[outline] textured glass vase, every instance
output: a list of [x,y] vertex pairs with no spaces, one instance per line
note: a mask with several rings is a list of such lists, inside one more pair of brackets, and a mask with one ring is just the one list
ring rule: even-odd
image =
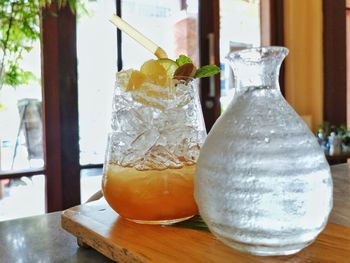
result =
[[195,181],[195,197],[201,215],[213,234],[226,244],[241,251],[259,255],[286,255],[295,253],[312,243],[325,226],[332,207],[332,181],[329,166],[321,149],[314,136],[303,121],[282,97],[279,87],[278,80],[280,65],[289,51],[282,47],[261,47],[231,53],[228,58],[233,69],[235,80],[235,94],[228,108],[215,124],[204,143],[198,160]]

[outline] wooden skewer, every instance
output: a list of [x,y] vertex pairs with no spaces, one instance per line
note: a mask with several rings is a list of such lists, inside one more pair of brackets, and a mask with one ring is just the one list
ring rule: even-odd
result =
[[145,36],[133,27],[116,15],[113,15],[110,21],[121,30],[127,34],[135,40],[142,45],[156,56],[159,58],[167,58],[167,55],[165,51],[151,40]]

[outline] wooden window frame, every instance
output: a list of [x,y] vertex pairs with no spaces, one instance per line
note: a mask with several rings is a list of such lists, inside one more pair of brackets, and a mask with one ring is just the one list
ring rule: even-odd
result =
[[338,125],[346,123],[347,118],[346,91],[347,87],[346,64],[346,0],[323,0],[323,40],[324,72],[324,108],[323,112],[324,120],[329,121],[331,124]]
[[[198,16],[199,24],[199,53],[200,65],[214,64],[220,66],[219,44],[220,36],[220,0],[199,0],[199,18]],[[205,123],[207,131],[209,132],[216,120],[220,115],[220,98],[221,94],[220,83],[220,74],[216,74],[215,76],[208,78],[204,78],[200,80],[200,96]]]
[[[346,102],[349,102],[350,100],[350,49],[347,47],[350,47],[350,1],[348,0],[347,0],[346,13],[346,80],[347,84],[346,93]],[[348,130],[350,127],[350,104],[346,103],[347,107],[346,114],[347,120],[347,124]]]
[[53,2],[49,7],[42,9],[41,18],[42,79],[44,134],[45,168],[46,178],[46,191],[47,211],[50,212],[61,210],[80,204],[80,174],[79,151],[78,106],[77,71],[76,28],[76,16],[72,12],[68,6],[59,9],[57,3]]
[[[260,0],[260,13],[261,29],[260,27],[261,33],[261,46],[284,46],[284,13],[284,5],[283,1],[279,0]],[[280,71],[279,79],[281,94],[285,95],[284,79],[285,71],[285,67],[283,62]]]

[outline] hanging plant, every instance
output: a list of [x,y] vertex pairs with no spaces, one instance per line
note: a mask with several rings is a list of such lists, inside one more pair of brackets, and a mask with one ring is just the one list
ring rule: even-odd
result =
[[[14,87],[25,84],[36,78],[32,72],[24,70],[18,63],[23,59],[23,54],[32,50],[34,42],[40,38],[40,9],[45,6],[49,5],[55,1],[49,0],[2,0],[0,3],[0,92],[4,84]],[[57,4],[59,8],[67,6],[74,12],[79,8],[84,12],[86,12],[84,5],[83,0],[58,0]]]

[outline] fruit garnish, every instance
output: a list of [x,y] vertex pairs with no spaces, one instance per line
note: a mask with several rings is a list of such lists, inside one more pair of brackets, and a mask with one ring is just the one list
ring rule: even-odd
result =
[[174,74],[178,67],[178,64],[174,61],[170,59],[166,58],[162,58],[157,61],[163,66],[167,73],[167,75],[169,79],[173,78]]
[[[118,83],[126,92],[130,92],[133,99],[141,104],[163,110],[171,105],[185,105],[189,102],[184,95],[188,88],[189,78],[196,78],[209,77],[221,71],[216,65],[208,65],[197,69],[190,58],[184,55],[180,55],[176,61],[166,58],[160,58],[157,60],[148,60],[141,66],[140,71],[130,69],[118,73]],[[177,98],[181,98],[178,102]]]
[[148,80],[152,83],[157,85],[164,86],[166,85],[168,79],[167,75],[167,71],[165,69],[158,60],[147,60],[141,67],[141,72],[146,75]]
[[174,79],[183,79],[187,77],[191,77],[191,78],[195,76],[197,70],[195,66],[191,63],[187,63],[177,68],[174,74]]
[[146,79],[146,75],[143,73],[139,71],[135,70],[133,70],[130,76],[130,78],[126,88],[126,91],[131,91],[135,90],[140,89],[140,88],[145,81]]

